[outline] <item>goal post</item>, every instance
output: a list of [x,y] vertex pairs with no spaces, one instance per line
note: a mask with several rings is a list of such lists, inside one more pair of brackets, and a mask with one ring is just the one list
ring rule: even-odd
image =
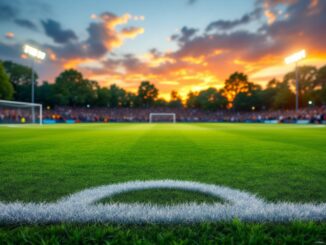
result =
[[0,100],[0,124],[3,123],[36,123],[42,125],[43,123],[43,108],[42,104],[24,102],[12,101],[4,100]]
[[152,123],[153,122],[153,118],[156,117],[172,117],[173,123],[176,123],[176,114],[174,113],[150,113],[149,116],[149,123]]

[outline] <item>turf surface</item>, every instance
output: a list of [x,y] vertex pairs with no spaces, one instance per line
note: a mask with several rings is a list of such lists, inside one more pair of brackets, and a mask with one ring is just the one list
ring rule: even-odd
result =
[[[235,124],[94,124],[11,127],[0,126],[0,201],[53,201],[64,196],[89,187],[132,180],[167,179],[187,180],[224,185],[256,194],[270,201],[315,202],[326,202],[326,127],[289,125]],[[150,196],[152,202],[160,203],[162,195],[153,195],[146,194],[121,196],[116,200],[130,202],[134,197],[135,201],[144,201]],[[189,193],[178,193],[174,200],[179,201],[190,201]],[[206,199],[192,194],[202,202]]]
[[0,240],[1,244],[29,244],[114,244],[118,245],[131,244],[155,244],[163,245],[170,244],[177,245],[192,244],[196,245],[201,244],[232,244],[236,245],[241,244],[248,244],[252,245],[259,244],[263,245],[270,244],[289,244],[296,245],[298,244],[321,245],[325,244],[326,234],[325,235],[326,224],[304,223],[280,224],[276,225],[272,224],[248,224],[235,221],[231,223],[207,223],[195,225],[148,225],[144,226],[136,225],[131,226],[119,225],[114,226],[110,225],[106,226],[98,225],[66,225],[44,226],[8,227],[0,229]]
[[211,196],[207,194],[173,189],[156,189],[154,190],[143,190],[127,192],[115,195],[111,197],[105,198],[99,201],[99,203],[114,203],[118,202],[129,203],[154,203],[160,205],[167,205],[178,204],[186,202],[205,203],[224,203],[225,201],[219,198]]

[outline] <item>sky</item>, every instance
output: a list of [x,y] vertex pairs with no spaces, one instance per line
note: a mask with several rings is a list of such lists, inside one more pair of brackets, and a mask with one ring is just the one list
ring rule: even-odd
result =
[[150,81],[158,87],[162,97],[169,99],[169,95],[172,90],[178,91],[181,96],[185,97],[189,91],[196,91],[212,87],[221,88],[229,75],[235,71],[247,73],[250,80],[263,86],[272,78],[280,78],[286,73],[294,69],[293,65],[284,65],[284,57],[302,49],[306,50],[308,57],[299,65],[313,65],[318,67],[326,64],[326,31],[326,0],[152,0],[0,0],[0,60],[9,60],[26,65],[31,65],[31,60],[22,53],[22,46],[27,43],[35,46],[47,53],[47,59],[36,64],[35,68],[39,75],[39,82],[46,81],[52,82],[63,70],[72,68],[81,71],[86,78],[98,81],[101,86],[109,86],[113,83],[135,93],[140,82],[146,80]]

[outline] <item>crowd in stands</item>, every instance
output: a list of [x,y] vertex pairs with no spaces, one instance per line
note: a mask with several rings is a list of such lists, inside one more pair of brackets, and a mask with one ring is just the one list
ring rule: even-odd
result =
[[[78,123],[87,122],[149,122],[149,114],[153,112],[166,113],[175,113],[178,122],[252,122],[291,123],[295,123],[299,122],[306,123],[326,123],[326,106],[323,107],[314,107],[301,109],[297,112],[293,110],[261,111],[241,112],[233,112],[232,110],[224,111],[218,111],[214,112],[195,109],[179,108],[150,108],[146,109],[134,108],[87,108],[59,107],[44,111],[43,120],[54,121],[58,123],[63,123],[69,121]],[[31,122],[31,109],[8,109],[0,109],[0,123],[26,123]],[[157,117],[153,120],[166,121],[172,121],[171,117],[165,116],[167,117]],[[39,117],[37,113],[37,121]]]

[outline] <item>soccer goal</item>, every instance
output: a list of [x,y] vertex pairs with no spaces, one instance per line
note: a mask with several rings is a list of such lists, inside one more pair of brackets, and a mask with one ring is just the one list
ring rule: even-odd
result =
[[43,117],[43,111],[42,104],[31,103],[14,101],[0,100],[0,124],[17,124],[34,123],[42,125]]
[[162,118],[160,119],[164,118],[165,120],[163,121],[166,121],[166,118],[172,118],[172,122],[175,123],[176,123],[176,114],[174,113],[150,113],[149,116],[149,123],[155,122],[153,121],[155,120],[157,122],[159,121],[154,119],[156,118]]

